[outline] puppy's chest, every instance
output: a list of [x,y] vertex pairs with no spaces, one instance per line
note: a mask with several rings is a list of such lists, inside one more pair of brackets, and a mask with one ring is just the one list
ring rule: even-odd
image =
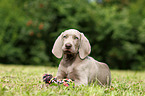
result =
[[66,72],[66,78],[68,78],[74,80],[79,79],[79,74],[77,68],[76,69],[73,65],[71,66],[66,67],[65,74]]

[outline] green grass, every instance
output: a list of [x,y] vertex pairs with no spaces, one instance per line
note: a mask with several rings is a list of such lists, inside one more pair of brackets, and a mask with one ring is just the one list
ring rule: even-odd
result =
[[42,81],[42,77],[44,73],[50,73],[56,76],[57,68],[52,67],[38,66],[31,66],[11,65],[4,65],[0,64],[0,96],[14,96],[12,95],[19,96],[58,96],[62,95],[69,96],[106,96],[104,95],[111,96],[141,96],[145,95],[145,72],[143,71],[140,72],[136,71],[127,71],[111,70],[112,78],[112,86],[110,87],[102,87],[98,85],[94,85],[92,84],[89,86],[78,86],[74,88],[71,86],[67,87],[63,86],[59,86],[55,87],[51,86],[46,87],[44,82]]

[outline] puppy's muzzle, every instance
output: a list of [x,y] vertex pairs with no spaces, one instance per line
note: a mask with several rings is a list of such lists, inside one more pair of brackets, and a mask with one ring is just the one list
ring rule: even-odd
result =
[[73,44],[67,43],[65,45],[66,50],[67,49],[71,49],[72,45]]

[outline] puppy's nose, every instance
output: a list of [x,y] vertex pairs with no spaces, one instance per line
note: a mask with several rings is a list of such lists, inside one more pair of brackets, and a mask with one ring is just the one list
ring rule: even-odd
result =
[[66,49],[70,49],[72,46],[72,44],[68,43],[66,44],[65,45]]

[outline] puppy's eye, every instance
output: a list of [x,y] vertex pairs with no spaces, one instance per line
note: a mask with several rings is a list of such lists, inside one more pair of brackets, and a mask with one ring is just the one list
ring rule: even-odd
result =
[[74,37],[74,39],[80,39],[78,37]]
[[67,38],[67,36],[63,36],[63,38]]

